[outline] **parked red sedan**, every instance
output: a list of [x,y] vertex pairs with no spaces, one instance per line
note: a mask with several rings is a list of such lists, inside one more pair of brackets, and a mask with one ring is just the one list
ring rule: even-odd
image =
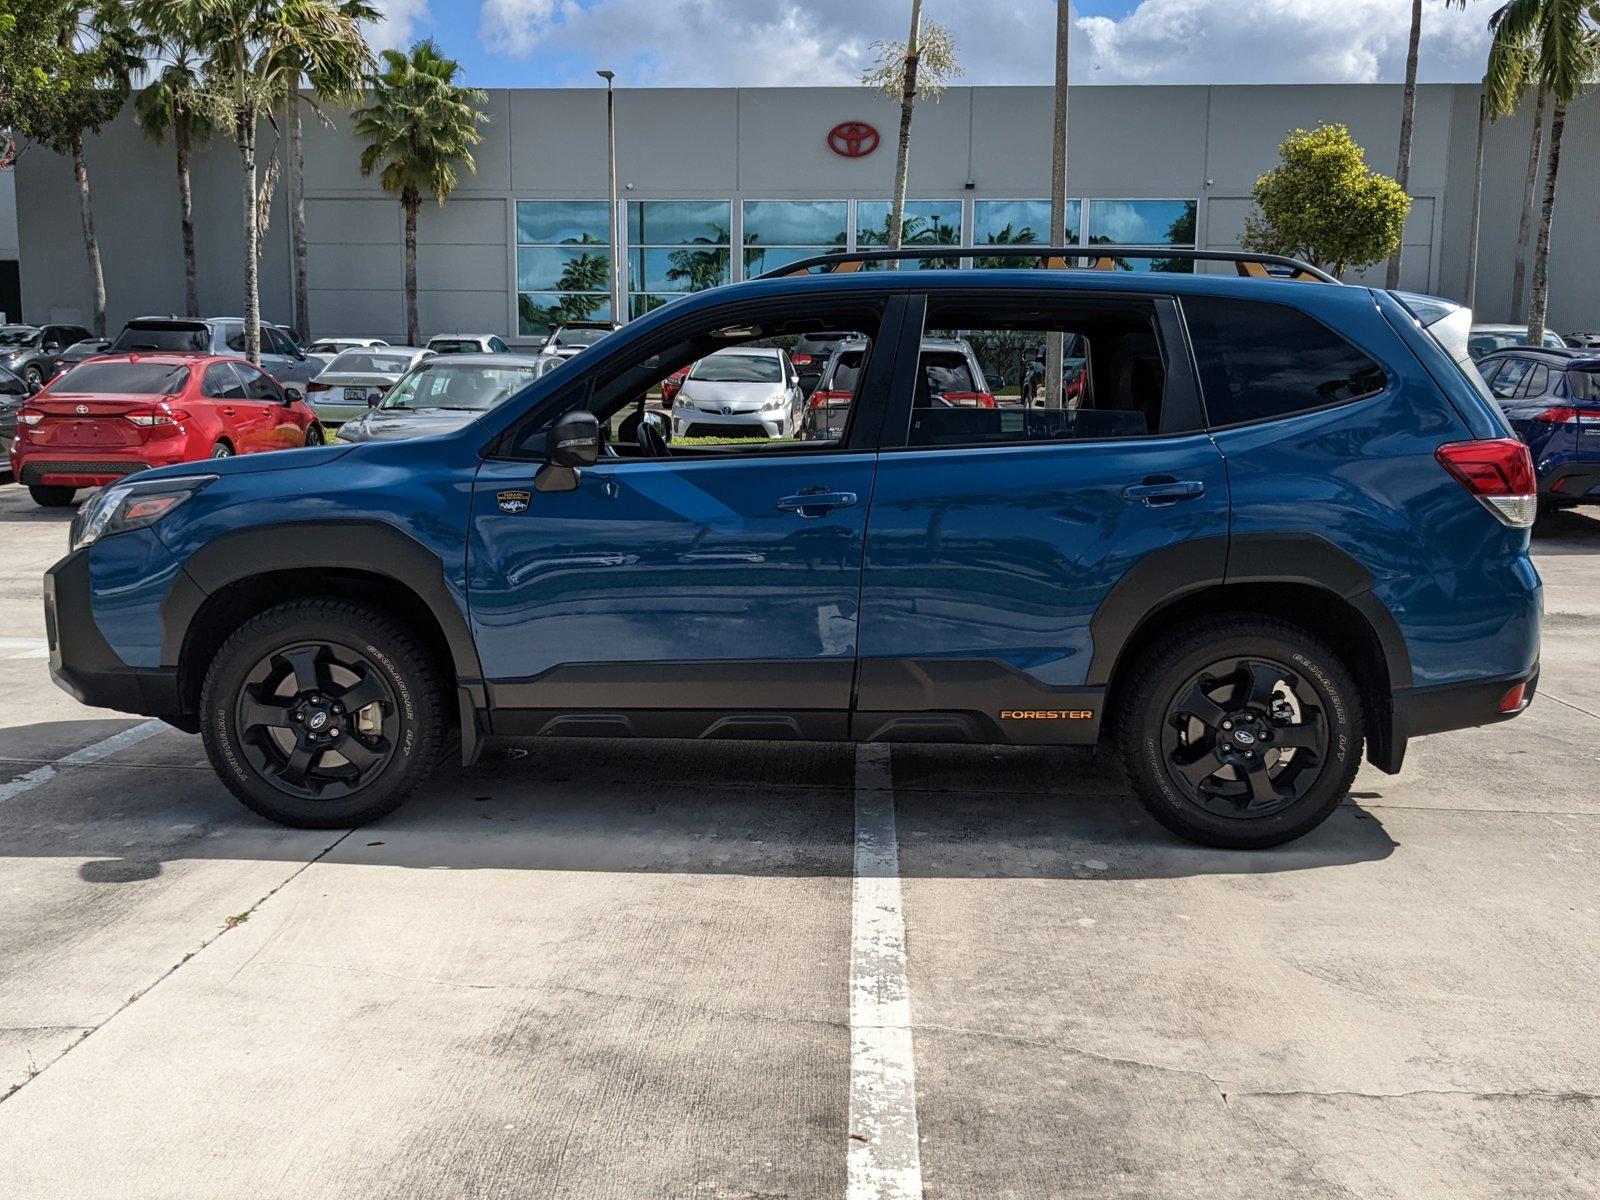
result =
[[182,354],[139,354],[89,358],[53,381],[20,409],[10,456],[14,478],[28,487],[35,502],[51,508],[70,504],[77,489],[104,485],[149,467],[323,443],[323,431],[311,407],[287,394],[276,380],[245,360],[231,357]]

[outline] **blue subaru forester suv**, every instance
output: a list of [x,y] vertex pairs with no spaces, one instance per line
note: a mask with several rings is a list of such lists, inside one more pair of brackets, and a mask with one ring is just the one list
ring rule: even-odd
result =
[[[346,827],[390,812],[456,745],[469,763],[488,737],[596,736],[1114,745],[1141,802],[1170,830],[1209,845],[1259,848],[1306,834],[1344,798],[1361,758],[1396,772],[1411,737],[1502,720],[1527,708],[1537,683],[1542,588],[1527,551],[1536,502],[1530,459],[1466,358],[1467,311],[1441,301],[1336,284],[1309,267],[1263,256],[1096,247],[1101,270],[1068,269],[1084,251],[1028,249],[1020,269],[872,270],[893,252],[829,258],[684,298],[625,326],[454,434],[411,441],[316,448],[149,471],[99,493],[77,514],[70,553],[47,574],[45,596],[55,679],[84,703],[159,717],[201,735],[220,778],[250,809],[291,826]],[[869,346],[837,438],[669,440],[646,398],[662,379],[704,356],[835,329],[857,330]],[[1088,377],[1071,396],[1018,397],[1029,362],[1072,344]],[[923,339],[954,337],[971,344],[988,378],[955,392],[922,359]],[[676,404],[792,405],[769,349],[736,398],[677,397]],[[1185,272],[1232,258],[1238,276]]]

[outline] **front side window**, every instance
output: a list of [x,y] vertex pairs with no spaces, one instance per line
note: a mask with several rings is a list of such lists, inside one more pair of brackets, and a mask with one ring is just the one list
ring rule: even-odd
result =
[[700,291],[729,282],[731,254],[731,202],[720,201],[629,201],[627,207],[629,315],[638,317],[682,294]]
[[607,201],[517,201],[517,256],[518,336],[533,337],[545,334],[550,326],[573,320],[611,320],[610,220]]
[[780,268],[802,259],[830,253],[842,253],[846,246],[848,230],[847,205],[845,201],[747,201],[743,207],[744,268],[747,279]]
[[269,376],[245,363],[232,364],[243,380],[246,397],[252,400],[272,402],[282,402],[283,396],[276,384]]
[[497,367],[462,364],[429,363],[418,368],[395,384],[382,400],[381,407],[386,410],[411,410],[438,409],[462,411],[487,411],[536,379],[534,369],[527,367]]
[[[911,412],[908,446],[939,447],[1131,438],[1186,431],[1180,410],[1166,405],[1167,371],[1154,307],[1149,301],[1072,299],[1041,313],[1036,304],[1013,309],[976,302],[930,302]],[[1045,378],[1052,343],[1059,347],[1061,378],[1053,389]]]
[[1210,425],[1219,426],[1276,418],[1374,395],[1386,387],[1387,377],[1382,368],[1350,343],[1308,315],[1285,305],[1255,301],[1193,296],[1182,300]]

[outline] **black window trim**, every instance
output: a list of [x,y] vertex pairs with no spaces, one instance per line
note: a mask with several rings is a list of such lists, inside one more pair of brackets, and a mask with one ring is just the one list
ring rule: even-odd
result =
[[1191,369],[1195,372],[1196,392],[1200,402],[1205,432],[1211,433],[1235,430],[1303,417],[1373,400],[1391,394],[1400,376],[1389,364],[1365,347],[1358,345],[1346,335],[1299,306],[1279,300],[1265,300],[1255,297],[1226,295],[1217,297],[1199,297],[1206,299],[1215,298],[1287,308],[1320,326],[1370,361],[1382,371],[1385,377],[1383,386],[1369,393],[1283,413],[1223,424],[1212,424],[1205,402],[1203,386],[1199,384],[1199,369],[1190,335],[1187,315],[1182,313],[1182,302],[1186,297],[1175,296],[1190,353]]
[[[912,298],[921,303],[915,318],[908,307],[905,329],[917,329],[909,348],[903,333],[897,363],[898,371],[880,450],[884,452],[932,452],[982,449],[991,450],[1114,444],[1174,440],[1206,433],[1197,377],[1184,326],[1171,293],[1067,288],[1020,293],[1012,287],[976,285],[914,293]],[[1162,399],[1163,423],[1169,410],[1184,422],[1183,427],[1128,437],[1067,437],[1001,441],[995,440],[927,445],[909,444],[912,408],[930,297],[936,295],[941,303],[992,299],[1012,305],[1036,308],[1055,302],[1074,304],[1109,300],[1121,302],[1146,301],[1154,307],[1156,341],[1163,358],[1164,392]]]
[[[783,314],[818,304],[860,304],[880,308],[879,329],[869,359],[869,378],[860,390],[864,394],[870,385],[882,384],[872,395],[885,397],[879,401],[868,400],[853,410],[845,438],[833,445],[817,444],[813,447],[770,448],[743,453],[718,453],[645,460],[651,462],[750,461],[878,451],[882,414],[892,403],[897,374],[894,356],[885,353],[887,336],[899,336],[910,325],[907,285],[889,279],[881,289],[852,288],[788,293],[756,301],[738,300],[683,315],[663,327],[596,360],[584,375],[542,398],[478,450],[480,459],[499,462],[543,462],[543,455],[517,454],[511,451],[528,426],[572,410],[589,401],[597,378],[609,369],[620,355],[646,356],[681,341],[689,332],[760,320],[765,314]],[[875,428],[872,421],[873,414],[881,415]],[[600,463],[628,461],[632,459],[604,460]]]

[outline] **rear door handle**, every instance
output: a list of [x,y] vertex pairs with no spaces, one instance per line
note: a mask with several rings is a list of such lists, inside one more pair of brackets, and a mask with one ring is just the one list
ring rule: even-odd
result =
[[797,512],[803,517],[809,518],[822,516],[834,509],[855,506],[859,500],[854,492],[831,491],[818,487],[803,489],[800,493],[780,498],[777,502],[778,510],[789,512]]
[[1205,485],[1201,480],[1148,480],[1140,484],[1122,488],[1122,497],[1127,500],[1142,500],[1147,507],[1171,505],[1179,501],[1199,497],[1205,493]]
[[237,414],[233,407],[224,407],[220,410],[222,415],[231,417]]

